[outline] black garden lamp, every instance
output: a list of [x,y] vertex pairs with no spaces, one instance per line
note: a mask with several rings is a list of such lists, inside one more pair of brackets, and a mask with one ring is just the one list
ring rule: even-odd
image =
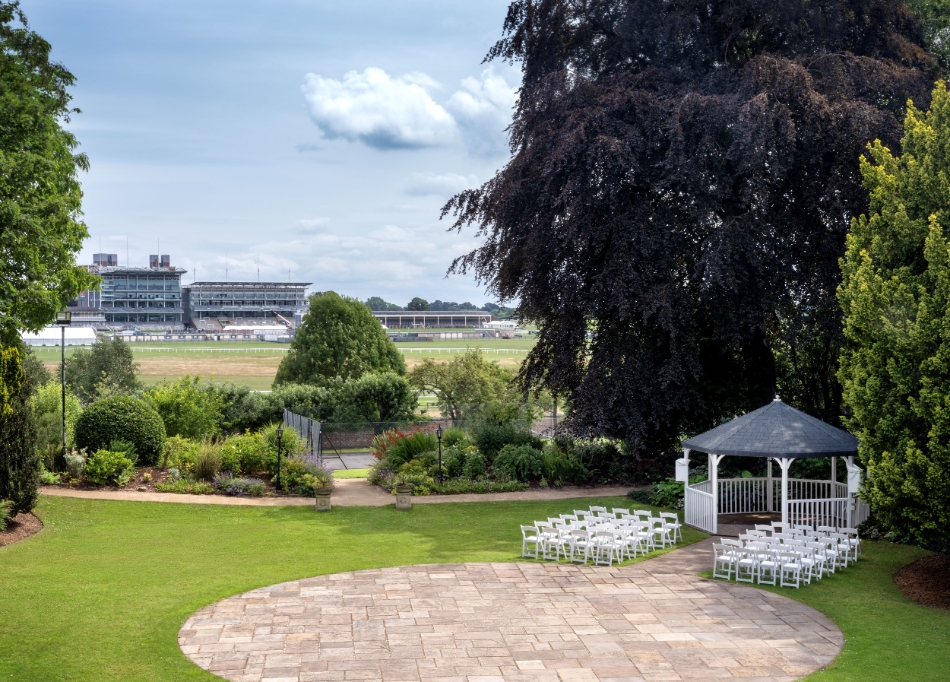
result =
[[55,320],[55,324],[61,328],[61,383],[62,417],[61,423],[62,433],[62,455],[65,461],[66,449],[66,439],[67,435],[66,426],[66,395],[65,350],[65,328],[71,324],[71,311],[67,310],[56,312]]
[[281,448],[283,432],[284,430],[282,425],[278,425],[276,430],[277,440],[277,492],[281,490]]
[[442,455],[442,449],[441,442],[443,434],[443,430],[440,422],[436,430],[436,435],[438,443],[439,473],[439,481],[440,487],[443,483]]

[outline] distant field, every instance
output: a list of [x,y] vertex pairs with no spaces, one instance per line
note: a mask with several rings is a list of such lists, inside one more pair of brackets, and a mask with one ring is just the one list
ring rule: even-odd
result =
[[[270,344],[257,341],[191,342],[165,342],[150,343],[130,342],[141,379],[147,386],[190,374],[221,382],[228,381],[247,385],[253,390],[269,390],[281,360],[289,349],[288,344]],[[404,356],[409,369],[415,368],[425,358],[431,358],[437,362],[447,362],[469,348],[479,347],[484,351],[486,358],[501,365],[515,369],[520,366],[536,339],[527,336],[515,339],[442,339],[432,342],[416,342],[395,344]],[[52,347],[34,348],[34,353],[53,373],[58,372],[61,349]],[[67,355],[71,355],[75,348],[67,348]]]

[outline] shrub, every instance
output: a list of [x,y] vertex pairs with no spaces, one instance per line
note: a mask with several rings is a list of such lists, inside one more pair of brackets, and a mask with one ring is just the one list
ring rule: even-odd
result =
[[493,470],[504,475],[508,478],[524,482],[530,480],[540,478],[544,472],[544,460],[541,452],[528,445],[517,446],[511,445],[505,445],[498,454],[492,465]]
[[557,442],[548,444],[543,453],[543,461],[544,477],[557,487],[565,483],[582,484],[587,483],[590,478],[590,473],[582,459],[575,454],[562,448]]
[[463,447],[459,444],[455,444],[448,449],[444,454],[444,465],[447,478],[456,478],[463,475],[467,456],[478,451],[474,446]]
[[266,471],[266,466],[268,446],[260,433],[248,434],[229,437],[220,447],[223,465],[226,470],[247,475]]
[[163,468],[168,468],[172,467],[179,468],[188,469],[195,459],[200,449],[200,443],[196,443],[187,438],[179,436],[173,436],[166,439],[159,465]]
[[505,482],[483,480],[478,481],[463,479],[446,480],[442,486],[436,486],[435,490],[442,494],[455,494],[476,493],[481,494],[488,493],[515,492],[524,490],[528,488],[528,484],[517,481],[503,481]]
[[468,445],[468,436],[462,428],[456,427],[449,427],[443,431],[442,443],[444,448],[451,448],[460,445]]
[[10,522],[15,518],[16,514],[14,510],[14,502],[7,500],[0,500],[0,531],[6,530]]
[[485,475],[488,465],[487,459],[484,454],[476,450],[475,452],[469,453],[466,456],[463,472],[464,476],[470,479],[476,479]]
[[517,446],[528,445],[540,450],[542,446],[542,442],[528,432],[517,429],[511,424],[500,424],[490,421],[486,421],[477,425],[473,434],[473,441],[480,452],[487,458],[488,462],[492,463],[499,452],[507,445],[513,445]]
[[207,482],[197,481],[188,481],[183,479],[179,479],[173,482],[158,483],[155,487],[159,492],[163,492],[185,494],[208,494],[214,492],[213,486]]
[[373,452],[377,458],[386,460],[388,468],[395,470],[423,453],[436,451],[437,445],[436,437],[431,433],[418,428],[407,431],[393,429],[375,438],[373,444]]
[[41,472],[40,476],[40,480],[42,484],[47,485],[56,485],[60,484],[61,480],[59,475],[49,471],[44,468]]
[[36,504],[41,467],[40,456],[34,445],[36,437],[36,423],[29,402],[31,388],[20,363],[20,352],[19,348],[0,345],[0,499],[12,501],[17,512],[30,512]]
[[68,473],[74,478],[80,478],[83,474],[87,459],[84,451],[69,451],[65,456],[65,460]]
[[409,484],[413,486],[413,494],[423,496],[429,495],[432,489],[436,487],[435,481],[427,472],[422,462],[415,460],[410,460],[401,466],[398,475],[393,478],[393,486]]
[[106,485],[111,483],[121,487],[127,484],[134,470],[134,462],[126,457],[123,453],[100,449],[90,456],[85,467],[85,476],[92,483],[96,485]]
[[222,468],[222,460],[218,447],[210,443],[202,444],[194,462],[191,467],[191,472],[196,479],[206,481],[211,481]]
[[172,382],[164,382],[144,392],[144,399],[156,410],[163,420],[167,434],[199,439],[213,436],[219,432],[223,406],[223,397],[213,385],[202,384],[200,377],[193,378],[189,375]]
[[[273,423],[261,430],[260,434],[264,444],[264,465],[267,472],[271,475],[276,474],[277,456],[277,441],[276,430],[279,424]],[[284,428],[281,440],[281,460],[297,457],[303,454],[305,446],[304,440],[299,437],[293,429]]]
[[283,464],[281,472],[281,487],[285,491],[307,496],[314,496],[314,487],[318,485],[333,488],[333,481],[331,472],[323,466],[311,461],[300,459],[289,459]]
[[106,449],[113,440],[126,440],[134,445],[141,463],[145,465],[154,465],[161,455],[166,438],[164,423],[158,413],[144,401],[126,396],[113,396],[94,403],[79,416],[76,425],[76,446],[91,451]]
[[236,478],[229,473],[216,475],[212,486],[226,495],[233,496],[248,495],[252,497],[259,497],[264,495],[266,488],[261,480],[250,478]]
[[126,458],[130,459],[134,464],[138,459],[136,448],[131,442],[121,439],[117,439],[110,442],[108,449],[109,451],[123,454]]
[[632,489],[627,493],[627,497],[633,501],[648,505],[651,504],[652,494],[652,490],[649,488],[640,488],[636,489]]

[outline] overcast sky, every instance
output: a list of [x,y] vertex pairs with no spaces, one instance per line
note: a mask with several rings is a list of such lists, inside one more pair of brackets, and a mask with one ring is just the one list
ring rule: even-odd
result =
[[511,117],[519,73],[506,64],[481,64],[488,49],[500,36],[507,5],[506,1],[406,0],[258,0],[22,0],[31,27],[53,44],[53,56],[75,74],[74,103],[83,111],[70,124],[92,164],[83,178],[85,219],[92,235],[79,259],[86,264],[99,249],[118,254],[120,265],[128,263],[142,267],[158,248],[188,272],[183,281],[229,280],[268,280],[313,282],[313,288],[365,298],[374,294],[403,305],[413,297],[482,303],[487,298],[470,277],[443,277],[452,258],[475,247],[474,232],[448,234],[438,210],[454,192],[486,182],[508,159],[505,130]]

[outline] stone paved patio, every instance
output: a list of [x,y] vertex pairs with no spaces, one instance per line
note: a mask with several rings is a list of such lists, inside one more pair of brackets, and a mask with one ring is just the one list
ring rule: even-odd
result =
[[194,614],[178,633],[181,650],[200,667],[234,681],[305,682],[320,680],[358,680],[464,682],[546,680],[563,682],[744,679],[762,681],[795,680],[827,664],[840,652],[844,636],[823,614],[783,596],[696,577],[711,564],[710,540],[623,569],[543,563],[450,564],[403,567],[328,575],[259,589],[218,602]]

